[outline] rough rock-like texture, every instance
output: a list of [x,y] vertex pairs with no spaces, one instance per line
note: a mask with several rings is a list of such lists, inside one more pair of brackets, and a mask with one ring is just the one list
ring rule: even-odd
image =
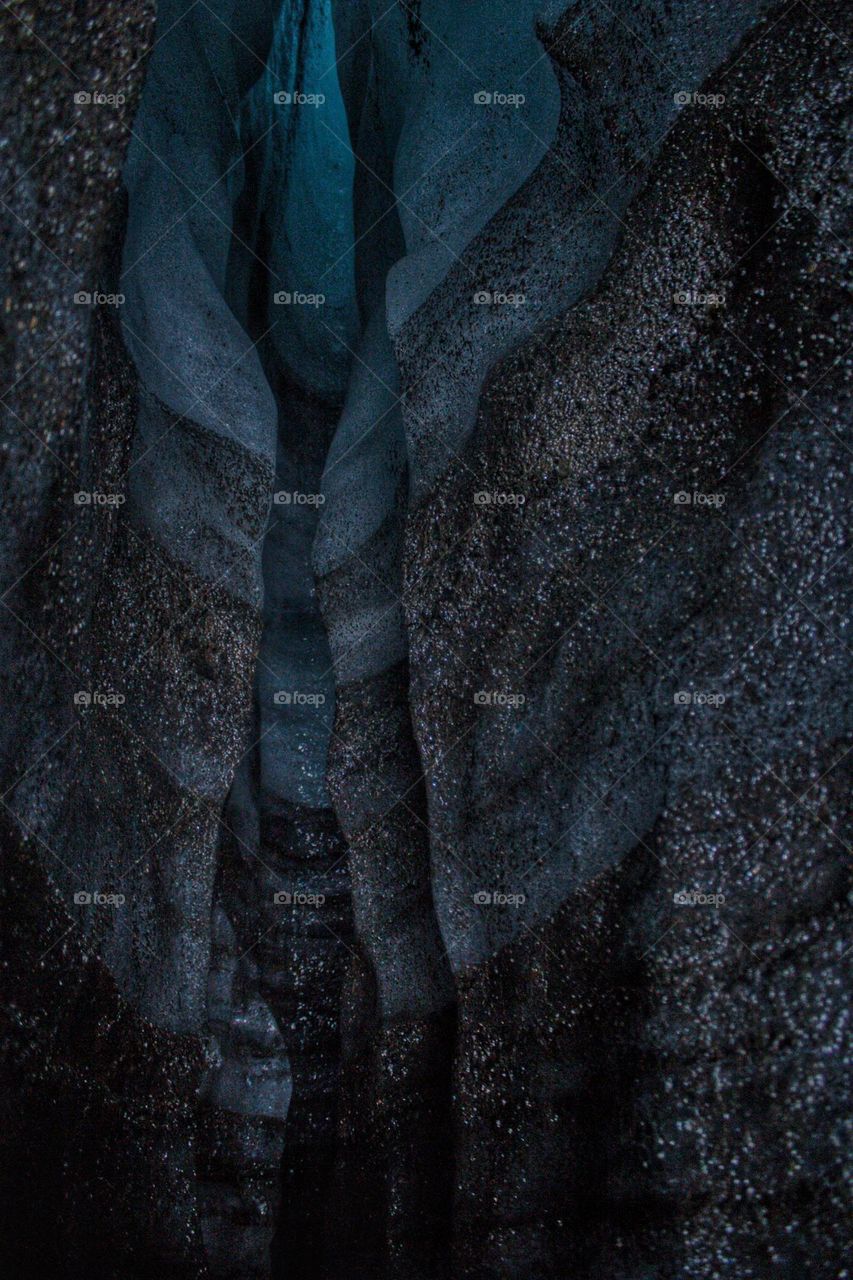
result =
[[[4,1200],[4,1236],[24,1275],[204,1275],[207,1269],[195,1187],[195,1113],[219,1054],[206,1028],[213,890],[225,795],[247,740],[259,617],[222,576],[206,580],[178,546],[141,522],[134,497],[139,383],[116,319],[124,297],[119,263],[128,214],[120,182],[153,36],[153,5],[6,6],[2,18],[8,119],[4,117],[4,495],[3,671],[4,693],[2,803],[12,826],[4,861],[10,982],[4,989],[10,1078],[19,1113],[4,1150],[3,1169],[15,1192]],[[214,485],[252,519],[239,484],[243,464],[230,445],[212,450],[198,424],[189,423],[189,449]],[[21,906],[16,849],[35,861],[28,908]],[[255,539],[263,535],[270,483],[262,487]],[[275,1182],[281,1142],[269,1168]],[[77,294],[109,297],[92,304]]]
[[[130,892],[135,862],[158,839],[167,847],[177,826],[191,842],[212,818],[176,791],[146,741],[141,707],[75,704],[74,693],[110,690],[110,663],[152,674],[144,650],[192,603],[193,582],[169,579],[167,562],[153,569],[113,506],[74,504],[77,491],[122,493],[133,419],[134,383],[109,312],[75,301],[75,294],[106,290],[111,249],[120,219],[120,174],[152,34],[152,3],[5,5],[2,14],[2,294],[3,573],[2,684],[4,1118],[2,1163],[3,1253],[16,1275],[203,1275],[203,1257],[194,1217],[192,1131],[194,1101],[208,1064],[201,1039],[153,1025],[128,999],[110,970],[123,951],[118,907],[74,904],[75,893]],[[148,971],[154,989],[171,964],[164,946]],[[75,94],[123,95],[115,106],[75,101]],[[151,936],[139,939],[139,957],[167,924],[150,913]]]
[[159,0],[56,2],[0,6],[1,455],[5,510],[0,618],[0,792],[3,1124],[0,1142],[3,1252],[24,1280],[338,1280],[839,1280],[846,1275],[850,1171],[849,560],[849,19],[840,0],[611,0]]
[[[848,858],[845,537],[849,498],[846,426],[850,326],[846,295],[843,11],[832,6],[772,13],[705,83],[670,80],[690,101],[649,155],[638,156],[633,125],[603,120],[617,156],[612,184],[590,177],[573,226],[553,177],[580,84],[597,110],[597,71],[611,51],[564,18],[546,41],[566,96],[552,152],[514,199],[548,257],[528,267],[498,215],[403,327],[394,349],[400,365],[410,466],[433,467],[440,431],[424,429],[423,411],[454,421],[434,380],[461,377],[482,352],[460,300],[466,280],[540,301],[537,270],[554,290],[564,246],[616,245],[598,286],[556,322],[514,318],[517,349],[491,373],[472,434],[426,494],[416,484],[404,535],[404,600],[412,723],[426,781],[426,804],[400,773],[399,682],[342,685],[330,777],[352,854],[354,904],[379,991],[432,993],[435,959],[412,946],[399,981],[402,929],[435,914],[460,997],[453,1065],[454,1188],[452,1246],[432,1272],[468,1277],[835,1276],[844,1272],[846,1019]],[[401,1106],[410,1076],[412,997],[396,1002],[383,1003],[391,1038],[376,1046],[374,1130]],[[393,1213],[402,1198],[390,1169],[385,1176],[387,1275],[422,1275],[421,1251],[435,1219],[422,1211],[423,1234],[402,1258]],[[337,569],[324,587],[330,619],[357,606],[360,570]],[[393,1148],[419,1152],[422,1177],[436,1179],[428,1129],[413,1109]],[[374,920],[377,887],[408,875],[408,908]],[[640,162],[650,176],[627,214],[619,174]],[[429,832],[430,888],[417,878],[419,831]],[[365,1218],[376,1228],[376,1187],[368,1179]],[[377,1240],[353,1273],[375,1274]],[[636,50],[625,81],[637,84],[645,56]],[[365,1107],[358,1090],[348,1102],[353,1127]],[[376,751],[395,742],[393,766]],[[354,1052],[353,1081],[366,1070]]]
[[164,1276],[193,1280],[208,1274],[197,1216],[193,1134],[197,1101],[210,1061],[199,1038],[172,1034],[141,1018],[122,995],[105,965],[82,945],[66,906],[43,871],[38,841],[21,842],[4,817],[2,912],[4,983],[4,1075],[2,1186],[4,1258],[11,1273],[25,1277],[133,1276],[148,1280]]
[[[459,978],[455,1273],[466,1276],[833,1276],[844,1273],[846,995],[849,984],[849,759],[846,524],[849,517],[849,318],[844,291],[850,227],[842,197],[842,8],[829,5],[759,29],[702,91],[726,96],[722,107],[688,106],[667,139],[648,186],[625,218],[621,243],[596,291],[558,323],[538,332],[491,376],[471,443],[408,522],[405,589],[414,727],[427,772],[434,889],[439,921]],[[524,495],[523,506],[477,506],[475,492]],[[477,904],[479,890],[525,895],[522,905]],[[513,695],[509,705],[478,705],[478,690]],[[684,304],[682,295],[721,295],[721,305]],[[571,71],[575,53],[569,41],[553,50]],[[678,893],[705,895],[680,906]]]

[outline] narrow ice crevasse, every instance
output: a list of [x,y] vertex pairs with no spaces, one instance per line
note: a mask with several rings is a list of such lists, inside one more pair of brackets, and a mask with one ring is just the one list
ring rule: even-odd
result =
[[253,717],[234,782],[175,750],[167,760],[184,785],[205,795],[223,810],[215,884],[187,881],[177,940],[213,904],[208,982],[187,989],[186,974],[151,989],[185,992],[181,1011],[148,1002],[150,1016],[208,1027],[221,1061],[206,1090],[198,1138],[197,1169],[203,1236],[212,1274],[227,1274],[237,1257],[245,1275],[265,1275],[280,1195],[284,1120],[289,1126],[281,1228],[291,1239],[288,1255],[314,1239],[334,1129],[339,994],[350,931],[348,880],[343,845],[325,790],[326,753],[334,708],[334,671],[314,592],[310,555],[318,516],[323,462],[341,405],[358,324],[352,266],[352,157],[335,138],[347,129],[336,73],[330,4],[260,4],[237,16],[230,5],[165,4],[125,173],[129,205],[123,264],[124,334],[142,381],[129,509],[133,522],[218,592],[232,594],[257,616],[258,646]]

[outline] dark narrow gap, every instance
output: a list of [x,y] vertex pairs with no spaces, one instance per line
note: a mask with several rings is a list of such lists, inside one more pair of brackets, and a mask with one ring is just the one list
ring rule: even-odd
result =
[[[264,183],[264,150],[257,146],[246,155],[245,185],[235,210],[235,232],[228,274],[234,308],[245,308],[240,320],[255,343],[278,409],[276,485],[261,558],[264,587],[263,630],[255,684],[254,747],[225,807],[227,827],[248,832],[258,848],[258,861],[245,857],[238,840],[226,833],[222,860],[231,862],[231,876],[223,875],[223,896],[230,915],[246,919],[245,939],[262,938],[255,953],[257,993],[271,1012],[284,1038],[278,1051],[287,1057],[291,1090],[285,1126],[279,1209],[272,1248],[273,1274],[309,1280],[320,1273],[320,1240],[333,1163],[341,1053],[339,1023],[341,990],[353,937],[345,843],[331,806],[299,803],[275,791],[270,755],[278,747],[278,731],[269,727],[270,715],[286,719],[303,698],[324,700],[301,705],[318,714],[333,698],[330,679],[316,685],[292,675],[287,649],[300,649],[306,635],[311,635],[322,681],[333,665],[312,588],[295,599],[289,590],[294,557],[307,577],[319,505],[308,500],[320,494],[322,470],[341,407],[310,392],[284,368],[268,331],[277,288],[266,265],[272,258],[272,235],[266,215],[255,203]],[[302,17],[297,85],[303,85],[305,21]],[[319,901],[302,903],[300,894]]]
[[[212,92],[219,95],[242,160],[241,190],[234,203],[222,290],[224,303],[243,329],[242,347],[253,343],[276,410],[275,476],[269,516],[258,554],[263,597],[251,732],[223,811],[214,910],[209,998],[210,1026],[222,1058],[203,1100],[197,1131],[197,1176],[203,1240],[212,1276],[267,1276],[272,1239],[273,1275],[309,1280],[320,1273],[320,1248],[334,1153],[341,1053],[339,1028],[342,984],[351,953],[352,925],[346,846],[325,788],[325,750],[334,709],[332,661],[311,576],[311,552],[319,513],[322,470],[342,406],[343,377],[338,390],[312,385],[311,373],[276,340],[279,327],[305,336],[278,296],[291,289],[287,264],[299,278],[299,247],[287,241],[280,202],[288,198],[306,119],[271,99],[283,82],[238,48],[233,59],[242,62],[242,98],[228,94],[228,72],[211,64]],[[292,92],[306,89],[309,38],[317,38],[317,7],[306,2],[299,13],[276,9],[266,45],[267,68],[279,55],[275,41],[296,43]],[[331,327],[305,325],[321,343],[335,342]],[[191,251],[208,247],[193,227]],[[333,262],[341,248],[333,242],[324,253]],[[255,30],[252,45],[260,49],[264,34]],[[192,105],[193,87],[181,90]],[[171,56],[167,37],[160,55]]]

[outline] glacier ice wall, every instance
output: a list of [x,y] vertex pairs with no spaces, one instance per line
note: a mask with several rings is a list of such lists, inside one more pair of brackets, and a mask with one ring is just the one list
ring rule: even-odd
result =
[[844,578],[850,333],[841,276],[849,266],[844,198],[845,10],[837,4],[406,0],[162,0],[86,0],[72,10],[48,0],[34,12],[4,7],[0,68],[10,88],[0,109],[3,471],[6,490],[0,744],[8,1081],[15,1099],[2,1145],[8,1252],[21,1276],[366,1277],[393,1280],[831,1276],[843,1269],[845,1003],[847,686]]

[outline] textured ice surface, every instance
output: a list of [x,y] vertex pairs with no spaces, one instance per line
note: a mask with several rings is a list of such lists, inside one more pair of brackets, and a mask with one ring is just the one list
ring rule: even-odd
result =
[[[134,519],[214,583],[233,572],[232,588],[257,607],[260,595],[258,538],[235,517],[235,493],[215,489],[209,469],[198,462],[198,430],[208,433],[214,443],[233,444],[247,477],[255,524],[267,509],[275,446],[276,406],[253,342],[231,310],[226,295],[234,206],[244,183],[243,147],[234,115],[259,68],[225,24],[234,22],[233,5],[203,6],[178,0],[160,6],[158,30],[162,33],[150,66],[124,173],[130,204],[120,283],[127,300],[121,312],[124,336],[143,383],[130,494]],[[258,22],[259,31],[237,30],[242,41],[254,38],[264,54],[271,34]]]
[[[335,405],[342,398],[349,374],[350,352],[359,332],[353,274],[352,152],[338,141],[346,138],[346,118],[337,77],[331,0],[280,6],[266,68],[247,97],[240,124],[253,184],[245,196],[251,212],[249,243],[261,254],[270,285],[266,315],[276,356],[282,368],[303,387]],[[295,301],[300,295],[323,298],[317,305]],[[278,293],[291,294],[290,303],[275,303]],[[250,271],[257,260],[250,255],[243,268]]]
[[[545,39],[561,87],[562,112],[549,153],[398,331],[392,327],[413,503],[402,521],[406,663],[380,674],[381,649],[355,669],[339,662],[338,725],[330,759],[330,785],[351,845],[355,919],[373,971],[362,977],[362,999],[378,989],[372,1079],[354,1054],[343,1166],[352,1175],[368,1151],[371,1175],[341,1228],[356,1274],[369,1276],[382,1178],[422,1225],[420,1237],[388,1235],[414,1274],[429,1273],[429,1244],[449,1230],[439,1205],[414,1204],[406,1165],[371,1135],[378,1119],[400,1108],[400,1139],[441,1186],[445,1156],[425,1136],[407,1089],[419,1066],[436,1082],[451,1059],[457,1120],[453,1274],[468,1277],[833,1274],[843,1177],[838,1082],[843,1071],[842,920],[849,883],[842,853],[846,649],[841,592],[846,463],[839,433],[847,402],[840,280],[847,262],[832,170],[842,162],[840,9],[785,24],[781,7],[742,45],[760,6],[572,6]],[[330,559],[351,505],[328,503],[320,548],[325,608],[333,637],[370,597],[364,568],[396,563],[373,507],[357,557]],[[447,989],[429,922],[434,910],[456,982],[459,1036],[442,1041],[439,1012]],[[465,302],[471,283],[531,299],[514,309]],[[404,769],[414,743],[400,703],[410,702],[426,795]],[[814,972],[812,1012],[796,1030],[804,967]],[[815,1155],[827,1185],[803,1192],[802,1169]],[[695,304],[693,295],[718,291],[725,306]],[[353,390],[342,432],[359,418]],[[420,54],[443,57],[427,33]],[[679,118],[674,97],[696,94]],[[369,472],[366,446],[352,475]]]
[[[309,557],[318,508],[319,476],[333,407],[342,400],[357,323],[352,266],[352,159],[336,139],[347,127],[334,69],[333,23],[329,4],[256,6],[236,17],[231,7],[182,4],[160,6],[160,30],[126,166],[130,213],[123,257],[123,331],[142,383],[128,514],[177,556],[263,611],[264,629],[258,664],[258,725],[263,789],[271,798],[323,806],[326,747],[334,704],[331,661],[313,596]],[[233,454],[232,475],[244,492],[219,484],[206,458],[209,446]]]
[[[417,10],[347,17],[345,48],[355,47],[371,22],[370,94],[359,99],[343,74],[352,132],[366,174],[356,191],[356,228],[374,237],[373,251],[355,264],[357,284],[385,258],[386,294],[370,316],[353,371],[344,411],[326,463],[323,512],[314,559],[326,599],[325,613],[339,684],[371,678],[402,660],[410,647],[398,608],[403,588],[401,541],[406,511],[436,492],[471,434],[484,377],[500,358],[595,288],[624,232],[623,210],[643,183],[678,110],[677,98],[693,95],[761,13],[761,7],[731,3],[713,7],[687,4],[666,13],[646,4],[619,16],[607,7],[572,6],[534,40],[534,11],[521,4],[490,12],[487,22],[503,36],[495,45],[482,39],[485,9],[426,3]],[[445,944],[460,965],[483,959],[507,940],[500,934],[555,908],[572,882],[566,861],[544,857],[540,877],[524,909],[489,921],[495,937],[477,936],[482,919],[454,920],[445,900],[458,901],[463,865],[448,866],[433,882]],[[661,782],[653,771],[611,811],[573,814],[589,874],[623,855],[657,812]],[[654,711],[637,697],[637,740],[654,733]],[[383,926],[373,941],[392,965],[400,940]],[[446,785],[464,810],[475,796],[452,774]],[[547,579],[549,569],[535,546],[531,546],[531,582]],[[399,226],[386,214],[378,230],[371,225],[390,189]],[[581,771],[595,777],[602,765],[585,751]],[[410,998],[389,982],[394,1010]],[[424,696],[436,697],[435,672],[430,672]],[[429,759],[428,729],[418,745]]]

